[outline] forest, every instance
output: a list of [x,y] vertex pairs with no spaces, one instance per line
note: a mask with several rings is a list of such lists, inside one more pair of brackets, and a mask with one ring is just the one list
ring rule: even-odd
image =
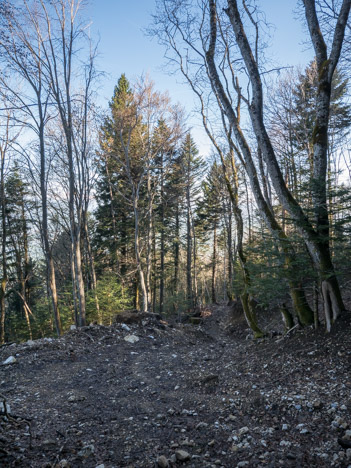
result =
[[304,1],[299,13],[306,28],[306,40],[316,56],[305,68],[275,67],[264,55],[270,32],[259,5],[254,2],[198,2],[158,0],[147,34],[163,44],[171,66],[181,73],[197,100],[197,111],[212,146],[210,154],[201,156],[181,103],[173,103],[168,93],[158,91],[151,78],[145,75],[132,82],[126,73],[119,77],[106,110],[99,105],[98,88],[101,72],[95,67],[98,48],[90,36],[83,2],[75,0],[26,0],[1,3],[0,77],[1,121],[0,149],[1,237],[0,343],[20,341],[65,333],[73,325],[80,327],[90,323],[111,324],[122,310],[136,310],[182,321],[208,304],[238,303],[255,338],[264,336],[266,325],[258,316],[263,309],[280,313],[285,331],[297,325],[330,328],[345,311],[350,279],[350,178],[351,170],[350,139],[351,109],[349,95],[350,2]]

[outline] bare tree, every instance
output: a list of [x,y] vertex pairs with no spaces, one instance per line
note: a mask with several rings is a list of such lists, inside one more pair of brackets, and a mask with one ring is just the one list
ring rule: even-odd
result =
[[[1,59],[6,65],[6,73],[1,76],[1,82],[12,108],[17,110],[16,120],[21,124],[25,121],[27,129],[31,130],[36,136],[38,144],[40,161],[38,170],[41,205],[41,232],[42,242],[47,268],[48,288],[50,292],[57,335],[61,334],[61,325],[56,284],[55,269],[49,232],[47,186],[49,166],[47,160],[45,137],[46,126],[51,117],[49,111],[50,97],[50,91],[46,86],[43,71],[43,38],[37,34],[38,19],[25,1],[23,10],[16,11],[9,5],[2,19],[2,32],[0,43]],[[33,161],[28,158],[30,165],[30,171],[33,175],[33,180],[36,180],[36,169],[33,165]],[[22,87],[18,87],[18,81],[13,81],[9,75],[10,73],[23,83]]]

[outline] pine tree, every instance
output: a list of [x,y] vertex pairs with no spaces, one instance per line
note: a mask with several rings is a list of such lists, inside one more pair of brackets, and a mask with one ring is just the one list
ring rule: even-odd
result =
[[212,233],[213,236],[212,245],[211,284],[211,295],[212,303],[217,303],[216,288],[217,258],[217,239],[220,226],[220,221],[223,216],[222,194],[221,185],[220,187],[222,171],[215,162],[210,168],[206,178],[202,184],[202,197],[198,207],[197,214],[202,227],[206,234]]
[[185,195],[186,203],[185,207],[186,213],[186,290],[188,309],[192,309],[196,306],[198,301],[197,280],[197,252],[196,237],[194,223],[194,213],[195,203],[200,192],[200,182],[204,172],[205,166],[204,161],[198,155],[198,150],[189,132],[185,137],[181,151],[181,161],[184,180]]

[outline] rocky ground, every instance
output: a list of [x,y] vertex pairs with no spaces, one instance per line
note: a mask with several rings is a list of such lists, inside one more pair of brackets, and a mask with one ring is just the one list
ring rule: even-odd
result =
[[[230,308],[222,306],[208,310],[201,326],[184,325],[176,326],[155,322],[132,325],[118,324],[109,328],[96,325],[70,332],[60,339],[44,339],[17,345],[4,346],[0,350],[0,363],[13,356],[16,362],[0,365],[0,402],[3,398],[0,430],[0,465],[26,467],[127,467],[131,468],[148,467],[344,467],[351,466],[351,337],[349,320],[341,321],[328,336],[322,329],[318,331],[295,329],[286,337],[277,335],[260,341],[250,340],[244,323],[238,318],[229,327]],[[5,407],[10,414],[4,417]]]

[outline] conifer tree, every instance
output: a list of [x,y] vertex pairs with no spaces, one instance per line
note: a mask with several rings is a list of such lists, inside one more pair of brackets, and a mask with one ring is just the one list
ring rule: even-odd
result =
[[195,203],[200,192],[200,180],[203,175],[205,166],[202,158],[198,156],[198,150],[189,132],[185,137],[182,145],[181,154],[181,161],[184,180],[185,195],[186,227],[186,290],[188,309],[193,309],[197,304],[198,299],[197,282],[197,252],[196,237],[194,223],[194,215]]

